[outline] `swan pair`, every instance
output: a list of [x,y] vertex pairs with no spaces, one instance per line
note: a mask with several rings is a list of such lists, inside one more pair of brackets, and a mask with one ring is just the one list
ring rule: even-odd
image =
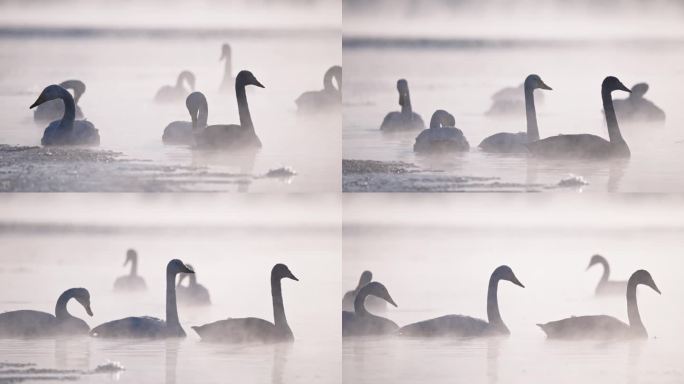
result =
[[[295,100],[299,113],[310,114],[325,112],[336,111],[341,108],[342,98],[342,67],[337,65],[331,67],[325,72],[323,80],[324,88],[318,91],[306,91]],[[337,84],[337,88],[333,83],[333,78]]]
[[[184,70],[178,75],[175,86],[165,85],[158,90],[155,96],[154,100],[159,103],[168,103],[180,101],[187,97],[187,95],[195,90],[195,83],[196,79],[194,74],[190,71]],[[189,89],[184,88],[186,83],[187,83]]]
[[[51,122],[61,118],[64,114],[65,110],[65,104],[59,100],[53,100],[44,103],[36,107],[34,111],[34,121],[39,122]],[[84,115],[78,104],[81,97],[86,92],[86,86],[81,80],[67,80],[59,84],[62,88],[73,91],[73,95],[75,107],[75,118],[82,119]]]
[[[372,281],[373,277],[372,272],[367,270],[362,272],[358,283],[355,289],[347,292],[344,294],[342,302],[342,307],[344,311],[354,311],[354,302],[358,294],[363,287]],[[374,296],[369,296],[364,303],[365,307],[373,311],[383,311],[387,309],[387,302]]]

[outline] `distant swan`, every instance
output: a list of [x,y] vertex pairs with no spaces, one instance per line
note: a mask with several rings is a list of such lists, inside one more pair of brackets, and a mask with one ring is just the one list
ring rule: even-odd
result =
[[397,89],[399,93],[399,104],[401,107],[401,112],[391,112],[387,114],[382,123],[380,128],[382,131],[389,132],[415,130],[420,130],[425,128],[425,125],[421,116],[413,112],[412,109],[407,80],[403,79],[397,80]]
[[175,278],[178,273],[193,273],[183,262],[177,259],[173,259],[167,264],[166,271],[166,321],[152,317],[129,317],[105,323],[94,328],[90,333],[90,336],[104,338],[162,338],[185,337],[186,335],[179,321],[177,309],[175,286]]
[[641,320],[636,299],[636,289],[639,284],[647,285],[660,294],[660,292],[650,274],[644,270],[638,270],[632,274],[628,282],[626,293],[629,325],[613,317],[604,315],[572,317],[543,324],[537,324],[551,339],[593,339],[606,340],[640,338],[647,338],[648,334]]
[[40,143],[45,146],[62,145],[72,145],[95,146],[99,145],[100,141],[100,137],[98,131],[91,122],[83,120],[75,120],[75,104],[72,95],[65,89],[58,85],[48,85],[42,92],[38,98],[30,107],[31,109],[51,100],[62,99],[64,106],[64,114],[61,120],[51,122],[45,130]]
[[271,289],[273,305],[274,323],[261,319],[252,317],[246,318],[230,318],[199,326],[191,327],[196,331],[203,341],[213,341],[233,343],[248,342],[261,342],[265,343],[287,341],[294,341],[294,336],[287,322],[285,314],[281,288],[281,279],[287,278],[298,281],[285,264],[276,264],[271,270]]
[[609,281],[610,272],[610,268],[606,258],[597,254],[593,255],[587,268],[587,270],[597,264],[601,264],[603,267],[603,273],[594,293],[597,295],[616,295],[614,294],[624,295],[626,291],[627,285],[626,281]]
[[222,49],[221,56],[219,60],[221,61],[225,60],[224,75],[220,88],[221,91],[227,91],[231,90],[234,86],[235,80],[232,75],[232,53],[231,46],[226,43],[222,45]]
[[356,296],[354,303],[354,312],[342,311],[342,337],[353,336],[361,336],[390,334],[396,331],[398,328],[397,324],[386,318],[374,315],[368,312],[365,306],[365,301],[368,296],[375,296],[384,300],[396,307],[397,306],[384,285],[378,282],[370,282],[363,287]]
[[414,152],[421,153],[467,152],[470,147],[468,142],[463,133],[460,129],[454,127],[455,121],[453,115],[443,110],[436,110],[432,116],[429,128],[423,131],[416,137],[414,147]]
[[632,92],[615,77],[608,76],[603,80],[601,92],[610,141],[591,134],[574,134],[554,136],[528,144],[528,148],[533,155],[540,157],[573,158],[585,159],[608,158],[630,158],[630,151],[620,132],[612,100],[611,92],[617,90]]
[[403,336],[436,337],[444,336],[477,337],[503,335],[508,335],[511,333],[502,320],[499,310],[497,294],[499,280],[507,280],[514,284],[524,288],[524,286],[516,277],[510,267],[504,265],[495,269],[490,278],[489,282],[487,298],[487,313],[488,321],[461,315],[448,315],[433,319],[414,323],[403,327],[399,330],[399,334]]
[[[165,103],[177,101],[185,99],[189,93],[194,91],[195,87],[195,75],[189,71],[183,71],[178,75],[176,83],[174,86],[166,85],[160,88],[155,95],[155,102]],[[184,85],[186,81],[190,89],[186,89]]]
[[[38,106],[34,111],[34,120],[37,122],[51,122],[61,118],[64,114],[65,109],[64,107],[64,103],[59,100],[51,100],[53,101],[46,102]],[[58,84],[62,87],[68,90],[73,90],[73,95],[75,106],[75,118],[82,119],[83,115],[82,111],[78,104],[81,97],[87,88],[81,80],[68,80]]]
[[138,256],[136,251],[130,248],[127,252],[125,261],[123,265],[126,266],[130,261],[131,265],[130,273],[131,274],[119,277],[115,280],[114,287],[114,291],[143,291],[147,289],[145,281],[142,277],[138,275]]
[[240,120],[240,125],[212,125],[195,132],[194,136],[197,147],[231,148],[229,149],[261,148],[261,142],[255,132],[246,96],[245,87],[248,85],[254,85],[261,88],[265,88],[254,76],[251,72],[244,70],[237,75],[235,86]]
[[644,122],[660,122],[664,121],[666,117],[665,112],[649,100],[644,98],[644,94],[648,91],[649,87],[648,83],[638,83],[632,87],[630,95],[625,99],[620,99],[614,100],[614,107],[617,115],[621,121]]
[[[524,97],[524,90],[525,84],[523,83],[515,87],[506,87],[501,89],[492,95],[492,105],[488,111],[484,113],[489,116],[509,116],[522,114],[525,110],[525,105],[526,101]],[[535,98],[541,102],[544,98],[544,94],[538,94]]]
[[55,308],[55,315],[44,312],[31,310],[22,310],[0,313],[0,337],[7,338],[21,338],[48,337],[62,335],[87,335],[90,329],[86,322],[71,315],[67,309],[67,304],[69,300],[73,298],[79,302],[85,309],[88,316],[93,316],[90,306],[90,296],[88,291],[84,288],[71,288],[62,293],[58,299]]
[[[196,272],[189,274],[180,274],[176,288],[179,303],[191,306],[205,306],[211,304],[210,296],[208,290],[203,286],[197,282],[197,273],[195,268],[194,268],[189,264],[186,266]],[[186,287],[181,284],[186,277],[189,277],[189,283]]]
[[[363,271],[355,289],[347,292],[343,297],[342,305],[344,311],[354,311],[354,302],[357,295],[361,288],[372,281],[372,271]],[[387,302],[374,296],[368,296],[365,302],[365,306],[372,311],[383,311],[387,309]]]
[[485,152],[502,153],[528,153],[527,143],[539,140],[539,134],[537,122],[534,95],[534,89],[540,89],[551,90],[552,88],[545,84],[539,76],[535,74],[531,74],[526,79],[524,83],[524,91],[525,105],[527,124],[527,132],[510,133],[504,132],[492,135],[486,138],[479,144],[479,148]]
[[208,106],[205,96],[200,92],[192,92],[186,99],[186,106],[191,118],[192,122],[182,121],[175,121],[169,124],[164,130],[162,138],[163,143],[169,145],[190,145],[194,144],[194,139],[193,132],[201,130],[207,126],[208,112]]
[[[323,90],[305,92],[297,98],[295,102],[300,113],[311,113],[324,112],[332,110],[336,110],[341,107],[342,97],[341,89],[342,83],[342,66],[332,66],[325,72],[323,82],[324,86]],[[333,83],[333,78],[337,82],[337,89]]]

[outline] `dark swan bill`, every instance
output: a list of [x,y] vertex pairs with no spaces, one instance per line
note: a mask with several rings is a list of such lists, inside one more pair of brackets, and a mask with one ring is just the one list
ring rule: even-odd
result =
[[595,265],[601,265],[603,268],[603,273],[595,290],[595,294],[598,296],[609,295],[625,295],[627,288],[627,281],[617,281],[609,280],[610,276],[610,267],[606,258],[600,255],[596,254],[592,256],[586,269],[588,270]]
[[294,342],[294,335],[288,324],[285,313],[281,285],[281,280],[285,278],[299,281],[285,264],[276,264],[272,269],[270,278],[274,318],[274,323],[258,318],[230,318],[199,326],[192,327],[203,341],[230,343],[260,342],[264,343],[285,342]]
[[115,281],[114,286],[114,290],[118,292],[138,292],[148,290],[144,279],[138,275],[138,253],[133,249],[129,249],[126,254],[126,258],[123,265],[124,267],[130,263],[131,266],[129,275],[118,277]]
[[[298,113],[307,114],[327,113],[337,111],[341,108],[342,98],[341,87],[342,89],[342,66],[336,65],[331,67],[325,72],[323,80],[324,90],[303,92],[295,101],[297,107]],[[333,82],[335,80],[337,87]]]
[[366,299],[370,296],[374,296],[383,300],[396,307],[397,305],[392,298],[384,285],[376,281],[367,284],[361,288],[354,301],[354,312],[346,311],[342,311],[342,337],[359,336],[387,335],[394,333],[398,328],[397,324],[386,318],[374,315],[368,311],[365,305]]
[[397,90],[399,94],[399,105],[401,106],[401,110],[388,113],[383,120],[380,127],[381,130],[388,133],[404,131],[421,130],[425,128],[425,125],[421,116],[416,113],[412,110],[411,100],[407,80],[403,79],[399,79],[397,82]]
[[[65,109],[65,104],[59,100],[53,100],[44,103],[36,107],[34,111],[34,121],[42,123],[48,123],[59,119],[64,115]],[[82,81],[73,79],[75,80],[67,80],[58,84],[63,88],[73,91],[73,95],[75,106],[75,119],[83,119],[84,115],[78,104],[79,104],[80,99],[86,90],[86,85]]]
[[455,122],[454,116],[444,110],[438,110],[433,113],[429,128],[423,131],[416,137],[413,149],[415,153],[428,154],[434,154],[460,152],[469,152],[470,146],[462,131],[454,126]]
[[400,336],[421,337],[480,337],[506,335],[510,334],[509,330],[502,320],[499,310],[497,293],[499,281],[505,280],[524,288],[524,286],[516,277],[510,267],[503,265],[494,270],[489,281],[487,299],[487,321],[480,319],[462,315],[448,315],[407,325],[398,330]]

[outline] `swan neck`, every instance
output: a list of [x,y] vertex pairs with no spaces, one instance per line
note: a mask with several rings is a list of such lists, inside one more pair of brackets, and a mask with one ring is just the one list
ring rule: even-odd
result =
[[369,314],[365,307],[365,301],[370,292],[367,288],[361,288],[357,294],[354,300],[354,311],[356,315],[361,316],[365,316]]
[[646,333],[645,328],[642,322],[639,311],[636,296],[636,290],[638,283],[634,281],[630,280],[627,289],[626,298],[627,296],[627,304],[628,316],[629,324],[633,331],[636,331]]
[[176,297],[176,293],[175,278],[176,274],[170,271],[167,271],[166,282],[166,325],[168,330],[179,329],[182,331],[178,317]]
[[246,95],[245,84],[236,83],[235,87],[236,91],[236,96],[238,104],[239,116],[240,120],[240,124],[243,129],[247,129],[252,130],[254,129],[248,104]]
[[192,128],[203,128],[207,126],[208,118],[208,107],[206,103],[202,105],[201,105],[198,111],[198,115],[196,121],[197,126]]
[[324,76],[323,82],[324,86],[324,90],[328,91],[332,91],[336,90],[333,83],[333,75],[332,71],[327,71]]
[[224,82],[230,81],[232,77],[232,59],[231,55],[227,55],[225,61],[224,78]]
[[525,84],[524,91],[526,112],[527,126],[527,138],[528,142],[532,142],[540,140],[536,114],[536,109],[534,99],[534,90],[532,86]]
[[60,319],[69,318],[73,316],[69,314],[67,308],[67,304],[70,299],[74,297],[72,290],[67,290],[59,296],[55,308],[55,318]]
[[281,283],[281,279],[276,276],[271,276],[271,288],[273,305],[274,323],[275,327],[279,329],[289,329],[284,309],[284,305],[282,296]]
[[74,100],[70,93],[62,88],[59,98],[63,101],[64,105],[64,114],[60,123],[60,127],[66,129],[72,128],[75,120],[75,105]]
[[488,321],[490,326],[503,331],[508,332],[508,329],[505,324],[504,324],[499,311],[498,300],[498,294],[497,296],[499,278],[493,275],[490,279],[488,288],[487,301],[487,311]]
[[603,267],[603,273],[600,282],[602,283],[606,283],[609,279],[610,273],[610,269],[609,265],[606,260],[601,260],[600,263]]
[[138,261],[137,256],[133,256],[131,259],[131,263],[130,276],[137,276],[138,272]]
[[611,144],[626,144],[622,136],[619,128],[611,94],[610,90],[602,89],[602,99],[609,136],[609,140]]
[[404,97],[402,105],[401,112],[404,115],[408,115],[412,114],[412,108],[409,91],[407,89],[406,94],[406,96]]

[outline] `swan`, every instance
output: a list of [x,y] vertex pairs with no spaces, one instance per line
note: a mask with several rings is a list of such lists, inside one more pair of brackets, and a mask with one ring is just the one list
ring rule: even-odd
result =
[[167,125],[164,131],[162,138],[163,143],[169,145],[192,145],[194,142],[193,132],[202,129],[207,126],[208,112],[208,106],[205,96],[200,92],[192,92],[186,99],[186,106],[191,117],[192,122],[182,121],[175,121]]
[[185,337],[186,335],[179,321],[176,301],[175,278],[178,273],[194,273],[180,260],[174,259],[168,262],[166,269],[166,321],[152,317],[129,317],[104,323],[92,329],[90,333],[91,336],[101,338],[162,338]]
[[611,295],[618,294],[623,295],[626,291],[627,285],[626,281],[609,281],[610,271],[610,267],[605,257],[597,254],[592,256],[589,264],[586,269],[588,270],[593,266],[599,264],[603,266],[603,273],[594,293],[597,295]]
[[413,130],[425,129],[425,125],[421,116],[413,112],[412,109],[407,80],[403,79],[399,79],[397,82],[397,89],[399,93],[399,105],[402,107],[400,112],[395,111],[387,114],[382,123],[380,129],[386,132]]
[[630,151],[620,132],[612,100],[611,92],[618,90],[632,92],[615,77],[607,76],[602,83],[601,92],[610,141],[591,134],[578,134],[560,135],[529,143],[528,148],[533,155],[540,157],[593,158],[630,158]]
[[[184,305],[201,306],[210,305],[211,303],[209,292],[206,288],[197,282],[196,276],[196,269],[189,264],[187,266],[195,272],[190,274],[180,274],[176,288],[178,301]],[[189,277],[189,282],[188,286],[183,286],[182,283],[186,277]]]
[[62,99],[64,106],[64,112],[63,117],[59,120],[51,122],[45,130],[40,143],[45,146],[60,145],[82,145],[97,146],[100,142],[99,132],[91,122],[83,120],[75,120],[75,104],[72,95],[65,89],[58,85],[48,85],[41,93],[38,98],[30,107],[31,109],[51,100]]
[[506,280],[516,285],[524,288],[524,286],[517,278],[509,266],[503,265],[496,268],[491,275],[489,282],[487,297],[487,313],[488,321],[467,316],[461,315],[448,315],[407,325],[403,327],[399,330],[399,334],[403,336],[435,337],[444,336],[477,337],[503,335],[508,335],[511,333],[502,320],[499,310],[497,294],[499,280]]
[[[363,271],[355,289],[347,292],[344,294],[342,302],[343,310],[348,311],[354,311],[354,300],[361,288],[372,281],[372,271]],[[374,296],[368,296],[365,302],[365,306],[372,311],[382,311],[387,309],[387,302]]]
[[525,105],[527,124],[527,132],[510,133],[506,132],[498,133],[485,138],[479,145],[480,149],[486,152],[501,153],[527,153],[528,151],[526,144],[535,141],[539,140],[539,133],[537,123],[534,96],[534,89],[552,90],[552,88],[545,84],[541,78],[535,74],[531,74],[526,79],[524,83],[524,91]]
[[641,338],[647,338],[648,334],[641,320],[636,299],[636,290],[639,283],[649,286],[659,294],[661,293],[648,271],[638,270],[632,274],[628,281],[626,293],[629,325],[613,317],[604,315],[572,317],[543,324],[536,324],[552,339],[592,339],[607,340]]
[[621,120],[639,122],[661,122],[665,120],[665,112],[649,100],[644,98],[644,94],[648,91],[649,87],[648,83],[638,83],[631,88],[631,94],[625,99],[620,99],[614,100],[614,107],[617,115]]
[[[325,72],[323,82],[324,86],[323,90],[305,92],[296,99],[295,102],[300,113],[313,113],[322,112],[339,109],[341,107],[342,97],[341,89],[342,85],[342,67],[337,65],[331,67]],[[337,89],[333,83],[333,77],[337,84]]]
[[0,337],[9,338],[20,337],[20,338],[43,337],[62,335],[84,335],[88,333],[90,329],[86,322],[71,315],[67,309],[67,304],[72,298],[78,301],[84,308],[89,316],[93,316],[90,304],[90,295],[87,289],[83,288],[72,288],[65,291],[59,296],[55,308],[55,315],[44,312],[31,310],[22,310],[0,313]]
[[130,261],[131,265],[130,273],[131,274],[119,277],[115,280],[114,287],[114,291],[143,291],[147,289],[145,281],[142,277],[138,275],[138,253],[133,249],[129,249],[127,252],[125,261],[123,266],[126,266]]
[[346,311],[342,311],[342,337],[355,336],[380,335],[393,333],[399,328],[396,323],[386,318],[374,315],[368,312],[365,306],[365,301],[368,296],[375,296],[384,300],[396,307],[397,305],[392,298],[384,285],[378,282],[371,282],[362,287],[354,301],[354,312]]
[[[491,107],[485,114],[489,116],[501,116],[519,114],[525,110],[526,99],[522,96],[524,95],[525,82],[516,87],[505,87],[493,94],[491,98],[493,102]],[[541,102],[544,98],[544,94],[540,94],[534,97]]]
[[286,278],[299,281],[285,264],[276,264],[271,270],[271,288],[274,318],[274,323],[261,319],[252,317],[246,318],[230,318],[199,326],[192,326],[203,341],[214,341],[234,343],[247,342],[280,342],[285,341],[290,342],[294,341],[294,336],[287,322],[285,314],[281,288],[281,279]]
[[414,152],[421,153],[463,152],[467,152],[470,147],[467,140],[460,129],[454,127],[455,121],[453,115],[443,110],[436,110],[431,119],[429,128],[423,131],[416,137],[414,147]]
[[255,132],[248,105],[245,90],[246,85],[254,85],[261,88],[265,88],[255,77],[250,71],[243,70],[239,72],[236,78],[235,88],[239,111],[240,125],[212,125],[199,130],[194,133],[195,142],[198,147],[215,147],[241,149],[242,148],[261,148],[261,142]]
[[[34,111],[34,121],[39,122],[51,122],[61,118],[64,114],[64,103],[57,100],[53,100],[39,105]],[[68,90],[70,89],[73,91],[73,95],[75,106],[75,118],[82,119],[84,116],[81,109],[78,104],[81,97],[87,88],[81,80],[66,80],[58,85]]]
[[[165,103],[172,102],[186,98],[189,93],[194,91],[195,87],[195,76],[192,72],[185,70],[178,75],[176,83],[174,86],[166,85],[161,87],[157,92],[155,96],[155,102]],[[187,82],[190,89],[188,91],[183,84]]]
[[234,86],[235,80],[232,75],[232,53],[231,46],[225,42],[222,46],[221,58],[220,56],[219,62],[225,60],[224,78],[223,79],[220,86],[220,90],[224,91],[228,91]]

